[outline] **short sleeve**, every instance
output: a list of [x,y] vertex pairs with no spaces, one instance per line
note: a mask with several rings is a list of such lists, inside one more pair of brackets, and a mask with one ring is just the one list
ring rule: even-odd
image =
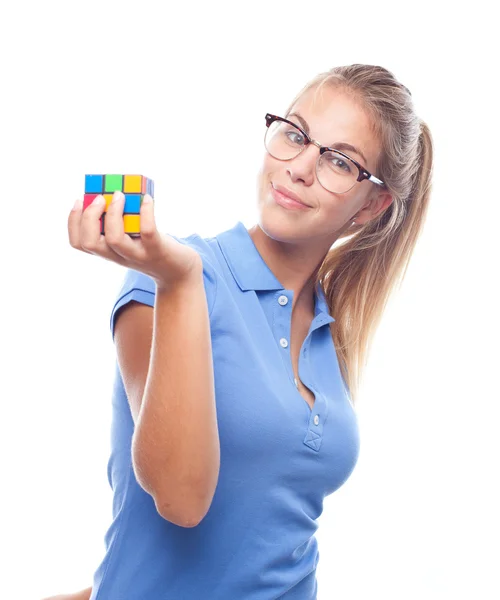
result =
[[[113,341],[114,341],[114,330],[116,317],[119,309],[132,300],[145,304],[154,308],[156,291],[156,282],[149,276],[139,271],[127,268],[122,284],[111,312],[110,321],[110,328]],[[203,274],[205,291],[207,298],[209,316],[211,315],[215,301],[217,290],[217,274],[213,265],[213,259],[210,259],[208,253],[205,248],[206,242],[195,234],[194,238],[191,236],[185,239],[170,235],[180,243],[187,244],[194,248],[201,256],[203,264]]]
[[154,307],[155,299],[156,283],[152,278],[138,271],[131,269],[127,269],[120,291],[111,312],[110,323],[110,327],[113,340],[114,340],[114,334],[115,318],[119,309],[132,300]]

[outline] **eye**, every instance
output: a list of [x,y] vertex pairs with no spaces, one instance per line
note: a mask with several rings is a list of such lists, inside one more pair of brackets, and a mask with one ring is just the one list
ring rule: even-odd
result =
[[285,134],[289,141],[295,144],[303,146],[304,142],[304,137],[298,130],[294,129],[291,129],[287,131],[286,130]]
[[334,167],[346,171],[344,172],[350,173],[351,171],[350,167],[347,162],[337,156],[333,156],[330,160],[330,161]]

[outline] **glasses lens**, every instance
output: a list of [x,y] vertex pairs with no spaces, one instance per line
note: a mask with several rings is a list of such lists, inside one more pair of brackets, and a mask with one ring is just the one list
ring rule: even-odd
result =
[[[316,172],[318,180],[325,189],[335,193],[344,193],[350,190],[356,184],[359,174],[359,170],[355,164],[337,152],[327,151],[318,157]],[[307,140],[298,128],[294,126],[279,120],[274,120],[266,130],[265,141],[265,146],[270,155],[280,160],[288,160],[297,156],[305,147]]]
[[274,157],[281,160],[288,160],[298,155],[304,147],[306,140],[300,130],[293,126],[282,121],[274,121],[267,129],[265,139],[265,146],[268,152]]
[[318,159],[316,170],[318,180],[325,189],[335,193],[344,193],[350,190],[356,184],[359,174],[359,170],[355,164],[337,152],[326,151]]

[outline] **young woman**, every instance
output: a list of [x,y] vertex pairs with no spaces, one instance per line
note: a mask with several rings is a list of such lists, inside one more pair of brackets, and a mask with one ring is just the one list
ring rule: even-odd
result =
[[432,137],[426,124],[416,115],[410,93],[388,70],[378,66],[353,64],[322,73],[303,88],[283,115],[266,115],[264,160],[258,176],[259,223],[247,230],[241,222],[210,239],[194,235],[181,239],[157,231],[151,202],[141,206],[141,238],[132,239],[122,231],[123,195],[117,194],[107,213],[104,237],[98,230],[104,204],[95,202],[83,212],[79,201],[68,217],[70,245],[127,267],[125,279],[111,314],[111,330],[118,354],[113,399],[112,450],[107,473],[113,492],[113,520],[106,534],[106,554],[94,574],[92,586],[78,593],[52,597],[61,600],[176,599],[314,600],[317,596],[316,570],[319,554],[315,533],[325,497],[344,484],[356,465],[360,446],[354,405],[369,346],[392,289],[402,279],[422,229],[430,198],[433,157]]

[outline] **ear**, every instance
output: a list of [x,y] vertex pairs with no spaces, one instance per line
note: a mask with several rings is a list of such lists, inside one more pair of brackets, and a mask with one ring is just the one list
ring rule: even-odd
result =
[[371,199],[367,203],[364,208],[358,211],[356,218],[356,224],[364,224],[374,219],[389,207],[393,200],[392,196],[387,190],[382,190],[379,192],[375,191],[375,192]]

